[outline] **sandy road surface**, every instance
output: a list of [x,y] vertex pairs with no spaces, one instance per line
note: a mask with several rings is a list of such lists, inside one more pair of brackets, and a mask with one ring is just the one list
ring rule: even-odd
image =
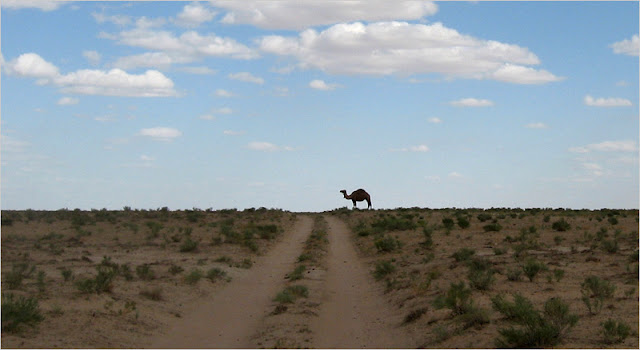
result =
[[328,259],[327,279],[325,285],[325,299],[322,303],[318,317],[312,321],[311,328],[315,334],[313,348],[415,348],[416,344],[399,326],[402,320],[401,316],[388,305],[375,285],[370,273],[365,265],[359,260],[354,246],[349,238],[350,232],[346,224],[339,219],[327,215],[329,226],[328,236],[330,243]]
[[251,336],[259,326],[268,310],[268,306],[282,284],[282,278],[290,269],[302,249],[302,245],[311,231],[313,220],[307,216],[300,216],[292,231],[249,270],[247,274],[233,281],[219,292],[213,295],[210,302],[205,302],[193,312],[184,316],[180,321],[171,327],[166,335],[157,337],[148,347],[153,348],[251,348],[255,346],[249,341]]

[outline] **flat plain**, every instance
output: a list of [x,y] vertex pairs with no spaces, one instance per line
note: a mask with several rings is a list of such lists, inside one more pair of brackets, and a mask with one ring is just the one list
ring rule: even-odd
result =
[[562,347],[567,348],[638,348],[638,210],[492,209],[443,209],[399,208],[392,210],[351,210],[344,208],[322,213],[297,213],[261,208],[243,210],[125,210],[2,211],[2,348],[420,348]]

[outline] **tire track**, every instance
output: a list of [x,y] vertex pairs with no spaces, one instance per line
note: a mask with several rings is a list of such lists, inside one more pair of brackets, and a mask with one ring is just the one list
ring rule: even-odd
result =
[[412,339],[403,329],[399,328],[403,316],[389,306],[377,288],[367,268],[360,260],[350,239],[350,231],[344,222],[337,218],[329,216],[325,216],[329,226],[328,236],[330,244],[328,254],[328,263],[323,302],[320,308],[318,317],[312,320],[311,329],[315,335],[312,348],[415,348],[417,344]]
[[251,336],[256,332],[267,313],[272,299],[282,285],[282,276],[289,272],[293,263],[302,250],[302,246],[311,232],[313,221],[309,216],[300,216],[293,229],[287,236],[272,249],[245,275],[233,281],[223,289],[213,295],[208,303],[200,306],[193,313],[186,315],[168,331],[166,335],[156,338],[149,348],[253,348]]

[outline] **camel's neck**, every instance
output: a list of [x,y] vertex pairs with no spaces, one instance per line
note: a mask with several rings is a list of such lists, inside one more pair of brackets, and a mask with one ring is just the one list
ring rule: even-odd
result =
[[345,199],[351,199],[352,197],[351,196],[346,194],[345,192],[344,194],[343,194]]

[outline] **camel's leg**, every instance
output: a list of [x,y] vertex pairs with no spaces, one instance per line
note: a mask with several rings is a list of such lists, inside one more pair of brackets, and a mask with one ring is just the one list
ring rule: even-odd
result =
[[366,198],[366,200],[368,204],[368,209],[371,209],[372,207],[370,198]]
[[356,205],[356,200],[354,199],[352,199],[353,204],[353,208],[354,208],[358,207]]

